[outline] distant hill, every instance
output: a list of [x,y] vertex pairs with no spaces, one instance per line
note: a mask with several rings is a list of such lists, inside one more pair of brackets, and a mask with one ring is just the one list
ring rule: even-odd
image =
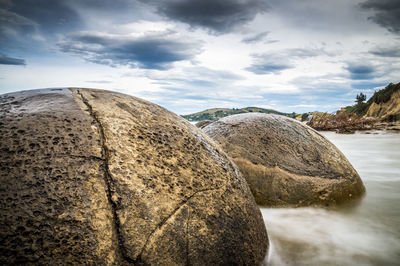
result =
[[284,113],[271,109],[267,109],[256,107],[247,107],[245,108],[240,108],[242,109],[234,108],[231,109],[227,108],[217,108],[209,109],[199,112],[187,115],[182,115],[182,117],[190,121],[216,120],[231,115],[245,113],[255,112],[260,113],[275,114],[282,115],[294,118],[297,115],[294,113]]

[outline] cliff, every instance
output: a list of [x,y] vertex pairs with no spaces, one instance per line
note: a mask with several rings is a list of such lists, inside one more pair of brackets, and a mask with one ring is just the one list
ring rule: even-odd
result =
[[377,102],[373,101],[367,110],[366,115],[365,113],[364,117],[372,117],[376,118],[381,121],[390,122],[399,121],[400,119],[400,83],[399,83],[394,86],[396,86],[394,91],[386,102],[385,101]]

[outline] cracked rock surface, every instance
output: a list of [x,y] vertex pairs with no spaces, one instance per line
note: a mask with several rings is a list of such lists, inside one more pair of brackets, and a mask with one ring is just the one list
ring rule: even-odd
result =
[[308,206],[329,206],[346,203],[361,198],[365,191],[364,186],[358,174],[342,153],[330,142],[323,136],[311,128],[293,119],[277,115],[253,113],[251,114],[239,114],[223,118],[206,126],[203,131],[218,143],[237,165],[246,179],[255,198],[257,203],[261,205],[277,207],[289,206],[293,207]]
[[0,95],[0,264],[39,264],[164,265],[258,264],[265,258],[268,248],[268,239],[263,219],[246,182],[227,156],[204,134],[181,118],[154,104],[126,95],[100,90],[72,88],[37,90]]

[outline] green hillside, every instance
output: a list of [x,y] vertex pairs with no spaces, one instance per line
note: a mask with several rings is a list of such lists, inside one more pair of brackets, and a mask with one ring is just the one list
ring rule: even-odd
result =
[[240,108],[242,109],[234,108],[231,109],[227,108],[217,108],[209,109],[199,112],[187,115],[182,115],[182,117],[190,121],[215,120],[217,120],[223,117],[236,114],[255,112],[261,113],[274,114],[282,115],[294,118],[296,114],[294,113],[291,114],[279,112],[275,110],[256,107],[247,107],[245,108]]

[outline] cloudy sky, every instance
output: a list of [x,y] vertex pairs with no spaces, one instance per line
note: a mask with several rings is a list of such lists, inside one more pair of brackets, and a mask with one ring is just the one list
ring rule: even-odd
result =
[[55,87],[88,87],[114,90],[147,99],[179,114],[186,114],[214,107],[225,107],[234,108],[252,106],[271,108],[284,112],[333,111],[345,105],[352,104],[357,93],[364,92],[369,97],[374,91],[383,87],[390,82],[396,83],[400,81],[400,0],[394,0],[155,0],[0,0],[0,93],[36,88]]

